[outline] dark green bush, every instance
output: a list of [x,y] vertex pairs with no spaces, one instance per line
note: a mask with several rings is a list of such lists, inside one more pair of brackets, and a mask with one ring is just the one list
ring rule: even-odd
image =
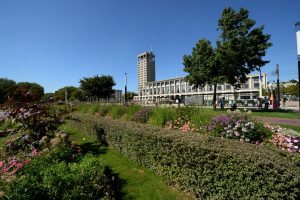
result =
[[108,115],[109,111],[111,108],[111,106],[109,105],[103,105],[98,107],[98,112],[100,116],[104,116],[103,117]]
[[146,123],[149,119],[151,114],[152,109],[149,107],[143,107],[143,108],[135,113],[134,114],[132,120],[133,121],[142,123]]
[[[158,174],[167,178],[171,184],[177,185],[184,189],[194,193],[197,198],[212,199],[299,199],[300,195],[300,174],[299,157],[283,152],[269,149],[263,145],[241,144],[235,141],[191,133],[187,134],[153,127],[146,125],[102,118],[97,122],[99,127],[105,130],[106,134],[106,138],[110,146],[154,171]],[[81,118],[87,121],[96,121],[88,116]]]
[[100,145],[104,146],[108,146],[107,140],[106,137],[105,130],[103,128],[99,127],[97,125],[95,126],[97,139],[99,141]]
[[98,158],[87,153],[78,163],[68,163],[59,159],[55,159],[50,156],[41,157],[33,160],[30,164],[28,164],[17,178],[9,187],[5,194],[7,198],[16,200],[21,199],[35,200],[62,199],[117,199],[119,196],[118,179],[109,168],[103,166]]

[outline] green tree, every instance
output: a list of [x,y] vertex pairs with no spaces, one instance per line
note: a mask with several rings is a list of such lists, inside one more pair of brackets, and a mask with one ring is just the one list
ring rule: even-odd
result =
[[184,67],[184,71],[189,74],[184,78],[195,87],[203,87],[207,84],[211,84],[214,86],[213,105],[216,109],[216,89],[217,83],[221,82],[224,78],[221,73],[221,69],[218,67],[218,63],[216,59],[216,55],[215,50],[211,45],[210,41],[201,38],[193,49],[191,55],[184,55],[183,60]]
[[[135,96],[139,95],[138,94],[134,92],[128,91],[127,94],[127,100],[132,100],[134,97]],[[125,93],[123,96],[124,98]]]
[[252,27],[255,25],[255,21],[250,19],[248,10],[242,8],[237,12],[229,7],[230,8],[225,8],[220,19],[218,28],[221,32],[220,38],[216,43],[216,48],[212,48],[210,41],[203,39],[199,40],[195,47],[193,49],[191,55],[184,55],[183,59],[184,71],[188,73],[186,80],[195,87],[202,87],[206,84],[210,84],[214,85],[213,103],[215,109],[216,103],[216,87],[218,83],[228,83],[232,85],[236,88],[239,88],[241,83],[247,82],[247,75],[255,70],[260,70],[260,67],[264,66],[268,61],[261,60],[264,55],[265,57],[266,49],[272,45],[269,41],[271,35],[263,34],[263,26],[256,28]]
[[82,93],[80,89],[76,87],[72,86],[68,86],[64,87],[56,91],[54,95],[55,100],[59,100],[64,101],[65,99],[65,93],[67,90],[67,94],[68,100],[72,101],[77,100],[81,100],[82,98]]
[[14,101],[19,102],[29,102],[40,101],[44,95],[44,88],[40,85],[36,83],[24,82],[21,82],[17,83],[13,90],[12,94],[11,94]]
[[290,85],[284,88],[284,94],[296,96],[299,96],[299,83],[298,83],[294,85]]
[[42,99],[44,102],[49,102],[53,100],[54,98],[54,93],[45,93]]
[[79,81],[81,90],[83,91],[86,96],[95,98],[109,98],[113,92],[113,91],[112,87],[116,84],[115,83],[112,76],[108,75],[103,75],[99,76],[97,75],[93,77],[84,78]]
[[224,75],[227,79],[226,82],[229,83],[238,88],[241,85],[239,84],[247,81],[247,75],[252,72],[256,70],[260,70],[260,68],[269,62],[262,59],[265,55],[268,48],[273,44],[269,42],[270,38],[270,34],[263,34],[264,26],[254,27],[256,22],[249,18],[249,10],[242,8],[237,12],[233,9],[229,7],[230,8],[225,8],[219,21],[217,29],[221,31],[220,40],[217,41],[217,59],[219,62]]
[[12,80],[5,78],[0,78],[0,103],[5,103],[7,100],[10,94],[13,90],[16,84],[16,82]]

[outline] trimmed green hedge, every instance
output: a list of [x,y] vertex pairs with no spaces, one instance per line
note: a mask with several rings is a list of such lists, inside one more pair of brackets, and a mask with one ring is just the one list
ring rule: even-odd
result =
[[278,150],[272,150],[262,145],[240,144],[239,142],[197,134],[191,133],[184,133],[157,128],[142,124],[104,118],[97,118],[87,115],[76,115],[81,121],[81,127],[90,127],[89,133],[95,133],[94,124],[97,123],[97,129],[104,129],[108,143],[111,147],[118,150],[127,156],[135,160],[140,164],[150,168],[158,174],[166,177],[169,182],[195,194],[197,198],[224,199],[300,199],[300,161],[299,156],[289,154]]

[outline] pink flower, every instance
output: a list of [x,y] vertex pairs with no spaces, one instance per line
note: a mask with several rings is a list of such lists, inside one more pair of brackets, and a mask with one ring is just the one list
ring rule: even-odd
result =
[[38,152],[37,149],[33,149],[31,154],[33,157],[38,156]]
[[3,161],[0,161],[0,167],[3,167],[5,165]]
[[235,136],[238,136],[236,137],[240,136],[240,133],[238,131],[234,131]]

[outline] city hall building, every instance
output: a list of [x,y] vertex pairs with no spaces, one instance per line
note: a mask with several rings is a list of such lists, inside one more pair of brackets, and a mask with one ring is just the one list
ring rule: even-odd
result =
[[[173,103],[180,103],[186,105],[211,105],[212,100],[213,96],[213,85],[206,85],[202,88],[196,88],[191,85],[182,77],[177,78],[173,78],[165,80],[155,81],[155,55],[151,52],[144,52],[138,56],[138,96],[135,96],[134,100],[141,103],[145,105],[150,104]],[[252,100],[256,99],[259,95],[259,88],[260,90],[259,81],[259,75],[247,75],[248,79],[246,83],[241,84],[241,88],[235,91],[233,86],[229,84],[217,84],[217,99],[224,97],[230,103],[233,99],[240,100]],[[261,75],[262,77],[262,88],[266,88],[267,84],[267,77],[265,73]]]

